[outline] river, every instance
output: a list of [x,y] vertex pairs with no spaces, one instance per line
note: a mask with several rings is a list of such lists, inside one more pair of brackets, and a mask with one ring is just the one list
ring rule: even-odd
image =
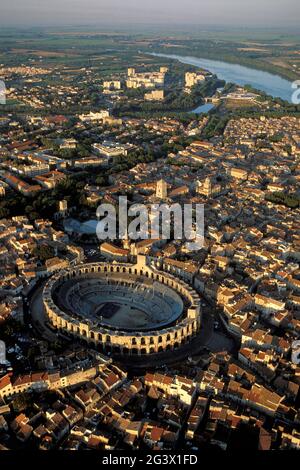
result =
[[180,61],[180,62],[208,70],[212,73],[217,75],[220,79],[243,86],[248,83],[253,87],[264,92],[273,97],[278,97],[291,102],[293,90],[291,86],[293,83],[277,75],[267,72],[235,64],[215,60],[205,59],[188,56],[179,56],[181,55],[151,53],[151,55],[168,58]]
[[194,109],[192,112],[196,114],[207,113],[212,109],[214,108],[214,105],[210,103],[205,103],[207,104],[203,104]]

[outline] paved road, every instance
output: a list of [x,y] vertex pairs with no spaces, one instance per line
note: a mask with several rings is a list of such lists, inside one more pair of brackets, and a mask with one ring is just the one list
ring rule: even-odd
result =
[[32,322],[33,326],[42,337],[50,342],[54,342],[58,340],[58,335],[56,334],[45,325],[46,321],[46,317],[45,315],[44,308],[42,300],[42,292],[46,281],[37,289],[31,298],[30,305],[30,313],[32,318]]
[[209,307],[203,312],[202,327],[198,335],[189,343],[176,350],[163,352],[163,353],[152,354],[146,357],[144,356],[114,356],[115,359],[121,363],[128,369],[134,370],[161,367],[165,365],[169,366],[184,362],[190,357],[197,356],[206,351],[205,348],[212,352],[224,351],[233,352],[235,348],[235,344],[233,340],[221,332],[215,331],[213,327],[215,319]]

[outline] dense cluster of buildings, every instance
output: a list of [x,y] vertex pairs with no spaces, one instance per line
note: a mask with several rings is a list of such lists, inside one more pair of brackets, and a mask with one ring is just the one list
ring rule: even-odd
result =
[[126,83],[126,87],[135,89],[141,87],[148,88],[154,88],[158,86],[164,86],[165,75],[168,71],[168,67],[160,67],[159,72],[138,72],[133,68],[128,68],[128,77]]
[[[104,356],[85,349],[75,348],[56,354],[50,351],[43,354],[51,367],[25,375],[16,375],[11,372],[3,376],[0,381],[0,394],[2,401],[0,408],[0,435],[8,437],[1,449],[8,448],[13,439],[20,447],[27,443],[39,449],[48,450],[55,448],[67,450],[88,449],[108,450],[123,449],[175,450],[182,447],[182,436],[184,436],[185,446],[196,450],[206,445],[212,445],[225,450],[234,444],[235,435],[247,436],[249,445],[260,450],[299,448],[300,436],[296,429],[299,424],[299,412],[286,402],[295,402],[294,396],[283,391],[279,383],[274,392],[264,385],[261,379],[226,353],[204,355],[198,364],[182,366],[175,372],[153,372],[129,378],[123,369]],[[29,396],[27,409],[20,408],[19,396]],[[37,356],[37,362],[42,361],[42,356]]]
[[[164,101],[167,67],[160,67],[158,72],[128,69],[127,77],[107,77],[101,81],[105,101],[93,107],[79,84],[69,84],[8,88],[11,97],[34,108],[74,106],[81,100],[85,108],[72,116],[25,114],[20,118],[10,115],[0,118],[0,202],[18,192],[30,205],[37,194],[44,196],[60,188],[65,179],[85,178],[79,207],[72,207],[73,201],[60,196],[53,219],[42,216],[31,221],[26,215],[1,217],[0,225],[0,324],[6,326],[7,360],[0,362],[0,448],[14,448],[25,444],[41,449],[153,449],[202,448],[208,445],[230,450],[237,436],[247,436],[254,449],[300,449],[299,387],[300,383],[299,337],[300,331],[300,270],[299,200],[300,158],[299,118],[290,116],[278,117],[230,118],[222,134],[205,141],[200,135],[210,119],[206,116],[184,120],[174,117],[114,117],[113,102],[124,98],[125,87],[145,101]],[[129,195],[129,204],[142,204],[148,209],[158,203],[204,205],[204,244],[195,251],[188,237],[163,239],[156,232],[146,239],[98,240],[89,236],[94,225],[81,238],[75,229],[86,222],[97,222],[94,208],[101,200],[117,207],[120,195]],[[132,315],[144,315],[151,324],[148,330],[108,323],[116,310],[130,299]],[[25,80],[38,80],[50,70],[32,67],[11,67],[2,74],[11,81],[19,75]],[[185,91],[205,81],[208,73],[186,72]],[[229,100],[255,102],[257,94],[237,90],[222,97]],[[108,310],[94,308],[100,291],[114,299]],[[142,370],[127,375],[131,360],[144,361]],[[160,313],[178,314],[164,323]],[[83,80],[89,76],[88,69],[81,69]],[[69,71],[53,70],[60,78]],[[35,315],[45,314],[38,326]],[[195,339],[199,340],[193,351],[189,346]],[[20,324],[21,332],[8,327]],[[87,259],[92,247],[95,259]]]
[[[42,219],[37,219],[34,224],[30,223],[26,216],[17,216],[10,219],[1,219],[0,224],[1,229],[0,234],[1,246],[0,250],[1,270],[1,277],[0,290],[2,301],[1,305],[6,305],[7,309],[11,304],[11,311],[15,311],[15,306],[14,297],[18,298],[22,294],[26,294],[36,283],[40,278],[49,276],[49,274],[67,267],[71,264],[77,263],[83,260],[84,254],[81,248],[71,244],[68,237],[64,232],[54,229],[51,221]],[[39,257],[40,251],[44,248],[51,249],[50,254],[44,259]],[[65,255],[67,249],[68,255]]]

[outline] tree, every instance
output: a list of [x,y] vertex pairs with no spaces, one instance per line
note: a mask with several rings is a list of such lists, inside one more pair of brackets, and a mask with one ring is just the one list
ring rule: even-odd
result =
[[99,176],[95,179],[95,183],[99,186],[104,186],[106,182],[106,178],[103,176]]
[[16,413],[19,413],[25,410],[30,406],[32,402],[29,394],[27,393],[21,393],[12,401],[12,405],[13,409]]
[[33,250],[33,252],[34,256],[38,257],[40,261],[44,262],[45,261],[54,257],[55,253],[54,248],[48,245],[42,245],[37,247]]

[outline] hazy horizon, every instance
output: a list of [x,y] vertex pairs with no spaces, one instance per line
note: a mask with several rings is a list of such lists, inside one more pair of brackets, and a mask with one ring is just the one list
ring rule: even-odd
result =
[[182,3],[175,0],[152,0],[148,2],[141,0],[84,0],[53,0],[49,3],[42,0],[12,0],[8,1],[0,0],[1,15],[0,24],[7,27],[20,26],[97,26],[112,25],[116,26],[145,25],[189,25],[193,26],[198,25],[211,27],[215,26],[260,27],[273,28],[271,27],[293,28],[298,27],[300,15],[300,0],[288,0],[284,2],[276,0],[254,0],[246,3],[239,0],[213,0],[209,2],[202,0],[186,0]]

